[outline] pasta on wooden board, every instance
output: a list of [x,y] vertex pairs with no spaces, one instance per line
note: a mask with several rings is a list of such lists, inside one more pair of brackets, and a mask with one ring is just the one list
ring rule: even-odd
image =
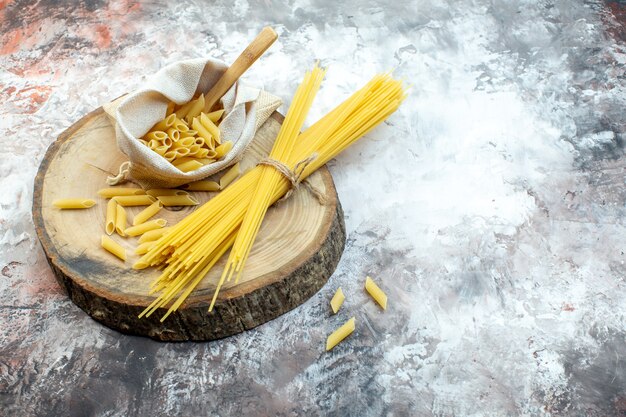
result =
[[164,227],[168,222],[164,219],[155,219],[157,220],[152,220],[133,226],[129,227],[125,229],[125,234],[129,236],[137,236],[152,230]]
[[117,196],[112,198],[117,202],[117,204],[124,207],[132,206],[136,206],[151,205],[156,201],[155,197],[148,195],[132,195],[130,196]]
[[111,198],[119,196],[125,196],[142,195],[146,194],[144,190],[139,188],[125,188],[119,187],[121,188],[108,188],[100,189],[97,193],[102,197],[107,198]]
[[115,228],[117,234],[123,237],[125,236],[125,231],[127,224],[127,215],[124,207],[116,203],[116,207]]
[[135,226],[143,223],[155,215],[161,210],[163,206],[160,201],[156,201],[151,205],[146,208],[136,215],[134,216],[133,221],[133,226]]
[[60,199],[54,200],[52,204],[56,207],[60,209],[85,209],[93,207],[96,203],[94,200],[81,198],[67,198],[65,199]]
[[101,240],[101,246],[106,250],[117,257],[123,261],[126,261],[126,251],[122,246],[106,235],[102,235]]
[[111,235],[115,232],[116,224],[116,219],[117,205],[116,200],[110,199],[107,204],[105,223],[105,230],[107,235]]

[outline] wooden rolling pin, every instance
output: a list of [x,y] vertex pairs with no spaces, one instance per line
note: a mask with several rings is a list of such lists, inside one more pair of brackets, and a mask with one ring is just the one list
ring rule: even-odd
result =
[[213,106],[241,76],[274,42],[277,38],[277,33],[270,27],[265,27],[260,33],[247,47],[227,70],[213,87],[205,95],[205,101],[204,112],[209,112]]

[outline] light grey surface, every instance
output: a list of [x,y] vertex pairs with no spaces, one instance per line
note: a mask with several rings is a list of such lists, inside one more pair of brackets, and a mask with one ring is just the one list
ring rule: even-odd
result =
[[[624,127],[624,7],[617,2],[547,1],[511,1],[285,2],[268,1],[149,3],[78,1],[63,7],[51,1],[10,1],[0,7],[0,376],[0,414],[63,415],[422,415],[426,416],[619,415],[626,412],[624,247],[626,243]],[[245,77],[248,81],[280,96],[288,103],[305,70],[317,59],[330,68],[309,120],[315,120],[376,73],[390,69],[413,86],[409,98],[392,118],[330,165],[346,215],[348,242],[342,261],[326,287],[300,308],[252,331],[217,342],[198,344],[167,344],[121,335],[97,324],[72,304],[57,286],[36,239],[30,217],[32,181],[46,148],[60,132],[93,108],[136,87],[144,76],[178,59],[207,55],[231,61],[266,23],[274,26],[281,38]],[[348,340],[330,353],[323,352],[326,335],[353,315],[358,328]],[[383,313],[362,290],[365,274],[371,274],[389,294],[389,309]],[[329,316],[328,300],[339,285],[348,298],[338,316]]]

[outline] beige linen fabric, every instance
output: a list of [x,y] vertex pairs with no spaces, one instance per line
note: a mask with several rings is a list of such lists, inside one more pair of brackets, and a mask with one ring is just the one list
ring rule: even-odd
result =
[[109,184],[114,185],[130,177],[146,189],[151,188],[170,188],[203,179],[220,171],[239,161],[244,151],[254,137],[257,130],[282,103],[281,99],[262,90],[244,85],[238,82],[220,99],[226,112],[220,126],[222,141],[233,141],[233,149],[221,160],[193,171],[184,173],[155,152],[139,142],[138,138],[146,134],[152,126],[165,117],[168,102],[173,101],[180,105],[190,101],[197,92],[206,93],[217,81],[227,68],[223,62],[211,59],[202,58],[177,62],[165,67],[158,72],[140,89],[103,106],[110,118],[114,120],[118,147],[129,159],[129,164],[123,164],[117,177],[110,177]]

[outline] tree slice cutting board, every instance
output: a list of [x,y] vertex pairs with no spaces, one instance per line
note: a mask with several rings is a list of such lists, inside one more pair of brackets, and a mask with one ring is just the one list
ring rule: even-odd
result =
[[[213,312],[207,310],[226,257],[210,272],[182,306],[162,323],[158,320],[166,310],[160,310],[148,318],[137,319],[138,314],[154,299],[148,293],[149,285],[160,273],[154,268],[138,271],[131,268],[138,256],[134,255],[137,238],[112,237],[126,248],[129,259],[124,263],[101,248],[100,241],[105,222],[106,200],[96,195],[99,189],[107,187],[105,180],[107,176],[117,172],[119,165],[127,159],[116,147],[114,127],[100,107],[73,125],[50,146],[40,167],[34,184],[33,218],[40,241],[56,277],[73,302],[99,322],[124,333],[141,335],[164,341],[211,340],[235,334],[262,324],[300,305],[320,289],[336,268],[345,244],[345,228],[342,211],[330,172],[324,167],[310,177],[311,183],[326,195],[328,202],[323,206],[303,186],[286,201],[277,204],[268,211],[239,284],[227,285],[222,289]],[[268,155],[284,118],[275,112],[258,131],[241,164],[244,170],[255,165],[260,159]],[[53,199],[82,197],[96,199],[97,205],[87,210],[59,210],[52,206]],[[157,217],[165,218],[172,226],[195,208],[169,208],[161,211]],[[215,193],[192,192],[203,204]],[[127,207],[129,220],[144,207]]]

